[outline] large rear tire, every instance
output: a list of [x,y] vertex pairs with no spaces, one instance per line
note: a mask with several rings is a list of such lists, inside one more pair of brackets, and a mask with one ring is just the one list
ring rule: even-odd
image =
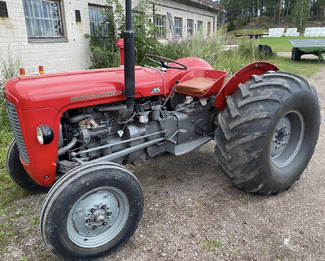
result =
[[135,231],[140,221],[143,212],[144,200],[141,186],[136,177],[123,167],[119,165],[111,163],[92,163],[75,168],[58,180],[49,192],[44,202],[41,218],[41,231],[45,242],[56,256],[64,260],[93,260],[113,253],[128,241]]
[[38,184],[33,180],[32,179],[24,169],[19,157],[19,152],[16,141],[14,140],[13,139],[7,151],[6,161],[6,165],[7,171],[12,180],[20,187],[24,189],[25,190],[36,193],[37,192],[47,192],[49,189],[49,187],[45,187]]
[[287,189],[298,179],[306,167],[312,156],[318,138],[320,125],[320,107],[316,91],[307,81],[298,75],[282,72],[272,72],[259,76],[253,76],[244,84],[240,84],[238,89],[233,96],[227,98],[227,108],[219,114],[219,126],[215,133],[216,144],[215,151],[220,166],[224,173],[236,186],[245,191],[266,194],[274,194]]

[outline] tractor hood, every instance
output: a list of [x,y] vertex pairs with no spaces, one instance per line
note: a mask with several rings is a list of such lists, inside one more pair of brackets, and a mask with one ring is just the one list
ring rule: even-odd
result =
[[[5,83],[5,98],[15,104],[19,106],[20,110],[31,110],[51,107],[62,113],[68,109],[88,105],[92,105],[110,102],[125,100],[124,68],[113,68],[107,69],[93,70],[37,76],[30,76],[14,78]],[[164,78],[161,72],[153,68],[135,67],[135,98],[152,96],[165,93]]]

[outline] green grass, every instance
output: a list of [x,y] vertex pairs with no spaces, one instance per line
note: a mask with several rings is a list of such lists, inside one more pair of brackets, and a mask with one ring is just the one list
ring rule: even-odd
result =
[[214,241],[206,240],[201,240],[196,242],[197,245],[202,245],[204,247],[205,251],[209,252],[213,251],[218,252],[223,245],[223,241],[221,240]]
[[[292,48],[292,46],[289,41],[289,40],[304,39],[311,39],[313,38],[301,37],[286,37],[282,36],[284,37],[273,37],[257,39],[255,41],[259,44],[266,44],[271,46],[274,52],[291,52]],[[319,37],[316,39],[325,39],[324,37]]]
[[[273,38],[269,37],[271,38],[251,39],[235,38],[234,40],[236,44],[241,44],[244,42],[247,46],[252,45],[256,46],[260,44],[265,44],[271,46],[272,50],[275,55],[274,57],[269,57],[260,58],[255,56],[256,60],[263,60],[275,64],[280,70],[289,72],[301,75],[305,77],[310,77],[321,70],[325,63],[324,61],[312,60],[307,60],[303,59],[299,62],[291,60],[291,58],[289,55],[288,57],[276,56],[277,52],[291,52],[292,46],[288,40],[295,39],[309,39],[302,37],[281,37]],[[248,59],[247,61],[252,62],[252,59]],[[317,39],[323,39],[322,37]],[[226,65],[228,61],[225,61]]]
[[[302,75],[306,77],[310,77],[321,70],[325,63],[324,61],[312,60],[307,60],[303,59],[299,62],[291,60],[291,57],[287,57],[277,56],[278,57],[273,57],[267,60],[269,62],[274,64],[279,67],[280,70],[285,71],[291,72],[297,74]],[[291,52],[292,46],[288,40],[295,39],[309,39],[304,37],[281,37],[273,38],[264,38],[253,40],[258,44],[265,44],[270,45],[274,53],[281,52]],[[317,38],[320,39],[325,39],[325,38]]]
[[276,65],[280,70],[289,72],[293,73],[307,77],[311,77],[316,73],[320,71],[324,66],[325,62],[321,61],[320,63],[316,60],[302,60],[298,62],[294,61],[292,61],[290,57],[283,57],[277,56],[279,57],[269,59],[267,61]]

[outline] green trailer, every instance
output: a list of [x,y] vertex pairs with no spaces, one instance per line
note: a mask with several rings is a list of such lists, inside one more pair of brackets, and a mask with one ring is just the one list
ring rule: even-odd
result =
[[289,40],[289,41],[293,47],[292,50],[292,54],[291,56],[292,60],[296,61],[300,61],[301,60],[301,56],[305,54],[313,54],[317,56],[318,56],[319,60],[321,59],[325,60],[325,39],[300,39],[296,40]]

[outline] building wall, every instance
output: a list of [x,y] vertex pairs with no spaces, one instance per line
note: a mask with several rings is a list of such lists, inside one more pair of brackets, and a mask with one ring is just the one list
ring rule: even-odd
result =
[[[90,4],[105,6],[107,0],[61,0],[61,14],[63,21],[65,38],[55,42],[51,41],[33,41],[28,39],[22,0],[3,0],[6,1],[9,18],[0,18],[0,58],[6,52],[9,46],[12,54],[20,60],[20,67],[25,68],[27,74],[38,72],[38,66],[44,66],[45,73],[68,71],[88,69],[91,65],[89,45],[89,41],[83,36],[90,33],[88,6]],[[173,17],[182,17],[183,21],[183,37],[186,38],[186,19],[194,19],[194,33],[197,26],[197,20],[203,21],[203,32],[207,32],[207,23],[211,22],[211,33],[216,25],[216,13],[210,12],[168,0],[164,1],[160,0],[154,2],[157,14],[166,15],[166,20],[167,38],[171,39],[172,36],[167,16],[167,12],[171,13]],[[75,10],[80,10],[81,18],[81,22],[76,23],[75,14]],[[133,5],[135,6],[138,0],[134,0]],[[124,7],[124,0],[120,0],[121,3]]]
[[194,23],[193,28],[193,35],[197,31],[198,27],[197,25],[198,21],[203,21],[203,26],[202,31],[204,36],[208,35],[208,23],[210,23],[210,33],[215,32],[217,24],[217,13],[211,12],[193,7],[184,4],[178,3],[173,2],[175,1],[168,0],[162,1],[164,0],[158,0],[154,1],[155,5],[155,13],[158,14],[165,15],[166,19],[167,39],[172,39],[172,34],[169,20],[167,16],[168,11],[170,14],[171,12],[172,20],[173,21],[175,17],[182,18],[182,38],[185,39],[192,36],[187,35],[187,19],[193,20]]

